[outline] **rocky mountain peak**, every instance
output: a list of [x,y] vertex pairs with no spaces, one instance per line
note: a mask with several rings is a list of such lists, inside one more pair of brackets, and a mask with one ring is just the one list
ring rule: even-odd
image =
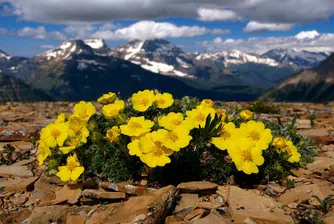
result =
[[11,58],[8,54],[1,50],[0,51],[0,58],[4,58],[9,59]]
[[95,38],[90,38],[92,39],[88,39],[84,40],[84,43],[92,48],[95,53],[99,55],[108,55],[109,51],[110,53],[110,48],[108,47],[106,43],[103,39]]
[[91,47],[87,45],[81,40],[69,40],[64,42],[59,46],[55,48],[36,56],[39,58],[50,60],[56,59],[57,60],[64,60],[70,57],[71,55],[76,54],[87,54],[91,55],[95,54]]

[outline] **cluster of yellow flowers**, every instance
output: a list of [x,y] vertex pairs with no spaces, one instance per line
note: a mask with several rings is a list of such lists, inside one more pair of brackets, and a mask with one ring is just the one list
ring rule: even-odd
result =
[[[67,154],[71,152],[83,144],[87,143],[87,138],[89,135],[89,131],[87,127],[88,122],[92,115],[96,114],[96,110],[92,103],[88,102],[88,103],[82,101],[74,106],[74,113],[67,119],[65,114],[63,113],[59,115],[55,122],[48,125],[41,130],[40,138],[40,142],[38,148],[39,153],[38,158],[39,164],[42,165],[47,157],[52,156],[51,149],[58,147],[63,154]],[[59,171],[57,174],[61,179],[62,181],[75,180],[84,172],[84,167],[79,165],[80,164],[75,153],[68,157],[66,166],[62,166],[58,167]]]
[[[193,129],[205,128],[208,115],[214,118],[217,114],[220,119],[218,126],[222,126],[217,137],[211,138],[210,142],[221,150],[226,150],[239,171],[249,174],[259,172],[258,167],[264,163],[263,151],[272,146],[276,148],[278,153],[287,152],[290,156],[287,160],[292,163],[299,161],[301,156],[291,141],[282,137],[273,137],[270,129],[266,128],[263,122],[253,121],[253,112],[244,109],[239,115],[242,122],[238,128],[228,117],[225,111],[215,107],[213,101],[209,99],[205,99],[195,108],[184,113],[164,110],[174,105],[173,95],[166,93],[156,93],[151,90],[145,90],[132,94],[131,104],[117,98],[115,93],[110,92],[100,97],[97,101],[103,105],[101,114],[108,120],[121,118],[122,122],[114,122],[115,126],[106,131],[105,138],[112,144],[117,144],[121,147],[122,136],[130,136],[130,142],[125,142],[130,156],[138,156],[141,161],[150,167],[164,166],[172,161],[170,157],[174,152],[178,152],[189,145],[194,137],[190,135]],[[75,105],[73,114],[67,119],[64,114],[59,115],[56,121],[42,129],[40,143],[38,148],[39,152],[38,160],[41,166],[45,159],[52,156],[51,149],[58,149],[64,154],[73,153],[67,159],[67,165],[58,167],[59,171],[57,175],[62,181],[75,180],[84,172],[84,167],[80,165],[76,154],[71,151],[86,143],[90,133],[87,127],[89,119],[97,112],[92,103],[83,101]],[[149,109],[161,110],[156,120],[151,120],[146,116]],[[123,110],[130,107],[140,116],[127,117]]]

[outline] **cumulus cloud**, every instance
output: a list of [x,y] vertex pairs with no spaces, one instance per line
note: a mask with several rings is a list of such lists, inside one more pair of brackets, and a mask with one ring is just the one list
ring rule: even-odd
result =
[[260,33],[268,31],[285,31],[289,30],[293,28],[294,24],[289,23],[289,24],[268,23],[261,23],[254,21],[250,21],[243,30],[244,32],[255,33]]
[[164,38],[173,37],[171,38],[180,37],[188,37],[199,36],[207,33],[218,34],[224,34],[229,32],[229,30],[223,29],[208,29],[204,27],[196,26],[177,26],[171,23],[163,22],[145,21],[141,21],[127,27],[114,30],[99,30],[92,34],[93,37],[100,38],[108,40],[123,40],[146,39]]
[[72,25],[68,26],[64,29],[65,33],[77,39],[84,39],[91,36],[92,32],[96,29],[95,28],[94,26],[90,24],[86,25],[82,24],[83,25]]
[[48,32],[45,28],[44,26],[40,26],[36,28],[30,27],[25,27],[21,29],[14,33],[12,34],[24,37],[31,37],[35,39],[40,39],[44,40],[49,39],[55,39],[61,41],[65,40],[66,38],[66,36],[60,32],[58,31],[54,31]]
[[295,36],[279,37],[263,37],[265,38],[254,37],[246,39],[223,39],[219,37],[216,38],[211,41],[206,41],[198,42],[198,46],[209,52],[215,52],[235,49],[247,52],[261,54],[266,52],[271,49],[278,48],[293,48],[297,50],[304,50],[317,52],[321,51],[328,52],[334,52],[334,33],[325,33],[317,35],[310,35],[306,38],[297,38],[306,33],[316,33],[312,31],[303,31]]
[[180,1],[174,0],[111,0],[113,1],[97,0],[93,1],[89,0],[52,0],[2,0],[2,2],[8,2],[15,8],[14,13],[20,16],[24,19],[29,20],[56,23],[75,23],[90,22],[94,23],[115,20],[152,20],[170,17],[175,17],[198,18],[205,21],[237,19],[239,17],[263,23],[298,23],[311,22],[319,20],[325,20],[331,17],[334,13],[334,1],[332,0],[242,0],[184,0]]
[[239,20],[242,18],[236,14],[237,13],[231,10],[225,10],[213,9],[201,8],[197,10],[199,16],[198,19],[204,21],[230,21]]
[[321,35],[315,30],[311,30],[313,31],[303,31],[299,33],[295,36],[298,39],[305,39],[305,38],[309,39],[313,39],[318,36]]

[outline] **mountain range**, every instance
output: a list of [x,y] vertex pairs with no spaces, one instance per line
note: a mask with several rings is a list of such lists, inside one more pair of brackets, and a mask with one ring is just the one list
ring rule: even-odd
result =
[[308,69],[303,71],[284,80],[273,88],[264,94],[260,99],[274,101],[306,101],[315,102],[334,101],[334,52],[326,59],[320,63],[320,65],[313,69]]
[[12,57],[0,50],[0,70],[23,81],[32,87],[43,91],[57,100],[67,100],[71,101],[84,100],[93,100],[105,92],[109,91],[120,92],[123,97],[128,97],[135,91],[146,88],[155,88],[173,93],[177,98],[186,95],[201,97],[208,97],[219,100],[242,100],[246,101],[256,99],[262,92],[294,74],[307,68],[311,68],[317,65],[329,55],[324,52],[318,53],[303,51],[297,51],[293,49],[274,49],[262,55],[251,54],[235,50],[215,53],[186,53],[179,47],[165,40],[159,39],[142,41],[136,40],[112,49],[108,47],[104,40],[98,39],[89,39],[85,40],[70,40],[63,42],[60,46],[30,58]]

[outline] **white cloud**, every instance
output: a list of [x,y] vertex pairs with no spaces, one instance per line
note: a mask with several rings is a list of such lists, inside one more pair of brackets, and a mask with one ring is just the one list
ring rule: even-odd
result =
[[285,31],[289,30],[293,28],[294,24],[286,24],[268,23],[261,23],[254,21],[250,21],[243,30],[244,32],[255,33],[259,33],[269,31]]
[[197,10],[199,17],[198,19],[204,21],[231,21],[240,20],[241,18],[241,17],[237,15],[234,11],[230,10],[209,9],[206,8],[201,8]]
[[40,48],[45,49],[52,49],[56,47],[53,45],[41,45]]
[[309,39],[313,39],[318,36],[321,35],[315,30],[311,30],[313,31],[303,31],[299,33],[295,36],[298,39],[303,39],[307,38]]
[[24,37],[31,37],[35,39],[40,39],[44,40],[49,39],[55,39],[61,41],[65,40],[66,38],[66,36],[58,31],[47,32],[47,31],[44,26],[40,26],[36,28],[30,27],[25,27],[12,34]]
[[65,33],[77,39],[84,39],[91,36],[92,32],[95,30],[94,26],[90,24],[86,25],[87,24],[83,24],[79,25],[72,25],[68,26],[64,29]]
[[202,35],[206,33],[219,34],[224,34],[229,32],[229,30],[223,29],[208,29],[204,27],[196,26],[177,26],[173,24],[165,22],[144,21],[140,21],[127,27],[114,30],[99,30],[92,34],[93,37],[100,38],[108,40],[123,40],[146,39],[165,38],[174,37],[172,38],[181,37],[189,37],[198,36]]
[[[211,52],[215,52],[235,49],[247,52],[256,53],[261,54],[266,52],[271,49],[278,48],[294,48],[298,50],[304,50],[317,52],[321,51],[330,52],[334,52],[334,33],[324,33],[319,35],[313,35],[313,38],[306,38],[300,39],[295,36],[279,37],[266,37],[262,38],[254,37],[246,39],[228,39],[216,38],[211,41],[198,42],[198,46],[203,48],[203,50]],[[303,32],[307,33],[310,31],[305,31]]]
[[211,28],[210,33],[216,35],[220,35],[227,34],[231,32],[229,29],[220,29],[214,28],[216,29],[212,29]]
[[170,17],[199,18],[206,21],[235,19],[236,16],[263,23],[302,23],[329,19],[334,13],[334,0],[227,0],[129,0],[112,0],[108,1],[104,0],[14,0],[2,0],[2,2],[8,2],[12,4],[14,9],[14,13],[27,20],[66,24],[88,22],[93,23],[104,22],[114,20],[152,20]]

